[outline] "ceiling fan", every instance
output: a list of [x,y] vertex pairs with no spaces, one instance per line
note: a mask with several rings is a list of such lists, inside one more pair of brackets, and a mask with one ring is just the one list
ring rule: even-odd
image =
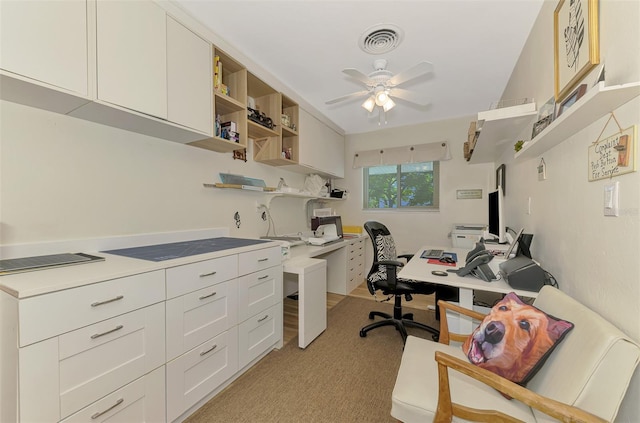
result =
[[433,66],[430,62],[424,61],[420,62],[411,68],[396,75],[386,69],[388,62],[384,59],[376,59],[373,63],[374,71],[367,75],[356,69],[352,68],[344,69],[342,72],[364,84],[368,89],[349,94],[327,101],[326,104],[331,104],[363,96],[369,96],[361,106],[371,113],[377,105],[379,108],[379,125],[384,116],[386,124],[385,112],[390,110],[396,105],[392,98],[393,97],[421,106],[429,104],[422,101],[415,93],[405,89],[399,88],[397,86],[433,71]]

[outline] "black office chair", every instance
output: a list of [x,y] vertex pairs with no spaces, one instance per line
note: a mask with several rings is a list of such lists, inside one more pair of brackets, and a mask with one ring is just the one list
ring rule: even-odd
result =
[[394,241],[388,229],[381,222],[369,221],[363,225],[373,244],[374,257],[373,264],[367,278],[367,285],[370,293],[375,296],[376,291],[380,291],[384,294],[394,298],[394,309],[393,316],[379,311],[371,311],[368,318],[373,320],[377,316],[384,318],[360,329],[360,336],[364,338],[369,331],[382,326],[394,326],[400,333],[404,343],[407,337],[406,327],[414,327],[423,329],[433,333],[432,338],[437,342],[440,331],[427,325],[413,320],[413,313],[402,314],[402,299],[403,295],[406,301],[412,301],[412,294],[423,294],[428,295],[436,293],[436,299],[451,300],[456,300],[458,296],[458,290],[454,288],[427,283],[397,278],[397,269],[405,264],[397,260],[400,258],[411,259],[412,255],[397,255]]

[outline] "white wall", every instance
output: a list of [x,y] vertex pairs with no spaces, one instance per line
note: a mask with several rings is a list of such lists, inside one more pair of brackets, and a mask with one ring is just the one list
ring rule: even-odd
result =
[[[335,181],[335,185],[349,191],[349,199],[337,207],[341,214],[344,225],[361,225],[368,220],[376,220],[385,224],[393,235],[400,253],[414,253],[424,244],[443,245],[451,245],[450,234],[453,223],[486,223],[488,218],[487,213],[487,192],[494,189],[494,164],[482,164],[470,165],[463,159],[463,144],[467,138],[467,133],[471,116],[458,118],[425,124],[391,129],[384,129],[368,133],[347,135],[345,145],[345,159],[346,165],[344,181]],[[380,148],[435,142],[448,141],[453,159],[440,162],[440,210],[436,212],[418,211],[409,212],[401,211],[373,211],[363,210],[363,194],[362,190],[363,170],[351,168],[355,152]],[[456,200],[456,189],[483,189],[483,198],[478,200]],[[370,264],[371,254],[367,255]]]
[[[268,186],[276,186],[282,175],[290,186],[302,187],[305,176],[251,161],[232,160],[231,153],[223,154],[154,138],[5,101],[0,103],[2,122],[0,130],[0,245],[32,243],[221,227],[230,227],[230,235],[252,237],[264,235],[268,228],[256,209],[256,202],[265,203],[266,195],[253,192],[204,188],[203,183],[220,182],[219,172],[240,174],[264,179]],[[277,198],[272,201],[273,218],[280,233],[302,230],[307,226],[302,200]],[[233,217],[236,210],[241,214],[241,228],[236,228]]]
[[[536,169],[541,157],[521,162],[513,162],[513,151],[505,152],[501,161],[507,164],[507,181],[506,212],[509,225],[517,227],[524,226],[527,232],[535,233],[531,252],[558,280],[561,289],[602,315],[636,340],[640,340],[640,260],[640,174],[636,172],[613,178],[620,183],[620,217],[604,217],[603,212],[603,190],[608,180],[587,182],[587,147],[599,137],[609,116],[604,116],[566,140],[558,140],[558,145],[542,155],[546,164],[547,180],[538,182]],[[602,0],[600,4],[600,42],[601,60],[606,66],[606,84],[613,85],[640,80],[640,30],[637,24],[640,20],[640,2]],[[539,107],[553,95],[553,13],[556,3],[546,1],[503,96],[504,100],[534,96]],[[637,422],[640,417],[640,371],[636,371],[616,421]],[[640,97],[613,112],[623,128],[640,124]],[[613,122],[605,130],[602,136],[607,137],[618,130]],[[531,215],[527,215],[527,203],[530,196],[532,203]]]

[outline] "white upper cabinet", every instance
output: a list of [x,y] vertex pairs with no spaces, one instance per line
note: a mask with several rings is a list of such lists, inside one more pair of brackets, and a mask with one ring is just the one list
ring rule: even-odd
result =
[[87,96],[87,9],[85,0],[74,0],[72,1],[0,1],[0,68],[5,70]]
[[130,1],[98,0],[97,5],[97,95],[100,100],[163,119],[167,119],[167,73],[166,12],[156,4],[150,1]]
[[167,58],[168,120],[207,133],[212,133],[212,121],[213,117],[212,108],[212,70],[211,45],[178,22],[171,17],[167,15]]
[[299,115],[301,131],[299,143],[299,164],[306,167],[310,168],[310,171],[317,170],[317,173],[322,173],[333,177],[340,178],[344,178],[344,137],[302,109],[299,109]]
[[0,1],[0,69],[3,99],[58,112],[64,113],[86,102],[88,93],[87,4],[85,0],[70,0],[68,1]]

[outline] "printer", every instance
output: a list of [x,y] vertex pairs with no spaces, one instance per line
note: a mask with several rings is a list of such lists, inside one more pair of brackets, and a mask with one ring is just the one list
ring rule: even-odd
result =
[[549,283],[549,278],[546,271],[531,259],[523,255],[520,255],[505,261],[499,264],[499,270],[505,280],[512,288],[530,291],[539,291],[544,285]]

